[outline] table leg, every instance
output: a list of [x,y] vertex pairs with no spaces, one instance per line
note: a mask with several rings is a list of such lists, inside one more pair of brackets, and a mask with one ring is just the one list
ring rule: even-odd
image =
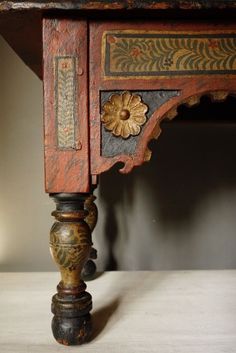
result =
[[[92,233],[97,223],[98,214],[98,210],[96,205],[94,202],[97,198],[91,193],[85,202],[85,209],[89,212],[86,218],[85,219],[86,223],[89,225],[91,232]],[[96,271],[96,265],[93,260],[97,259],[97,251],[96,249],[92,247],[91,250],[89,259],[84,266],[82,273],[82,276],[84,280],[90,280],[94,278]]]
[[85,204],[88,194],[76,194],[59,193],[50,195],[56,203],[56,210],[51,214],[57,219],[53,225],[50,234],[50,250],[53,258],[59,267],[61,274],[61,281],[57,287],[57,292],[52,299],[52,312],[54,315],[52,322],[52,329],[54,337],[59,343],[67,345],[81,344],[89,339],[92,327],[91,322],[90,311],[92,307],[92,299],[90,294],[85,291],[86,287],[85,283],[81,278],[81,272],[90,255],[92,243],[91,238],[91,229],[85,221],[88,212],[85,208]]

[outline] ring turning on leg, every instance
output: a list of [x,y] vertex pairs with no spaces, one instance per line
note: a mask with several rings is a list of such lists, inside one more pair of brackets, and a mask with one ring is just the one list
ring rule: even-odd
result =
[[51,214],[57,219],[53,225],[50,234],[50,250],[53,258],[59,267],[61,274],[61,281],[57,287],[57,292],[52,299],[52,312],[54,315],[52,322],[52,329],[55,339],[60,343],[68,345],[80,344],[89,340],[91,333],[91,318],[89,313],[92,308],[92,299],[90,294],[86,291],[86,286],[81,277],[81,272],[90,255],[92,245],[90,228],[84,220],[88,213],[83,206],[88,194],[61,194],[51,194],[56,203],[56,210]]

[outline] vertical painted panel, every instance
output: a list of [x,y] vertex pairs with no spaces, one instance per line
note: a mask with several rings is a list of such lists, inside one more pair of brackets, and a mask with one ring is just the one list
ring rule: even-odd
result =
[[44,65],[44,111],[45,133],[45,173],[46,191],[51,193],[62,192],[89,192],[89,160],[88,137],[88,92],[87,81],[88,77],[87,70],[87,48],[88,44],[87,31],[87,22],[83,20],[45,18],[43,21]]

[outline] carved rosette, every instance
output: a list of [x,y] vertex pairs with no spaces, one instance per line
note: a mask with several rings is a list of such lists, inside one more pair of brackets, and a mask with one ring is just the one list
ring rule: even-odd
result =
[[139,134],[141,130],[141,126],[144,125],[147,119],[146,114],[148,110],[148,106],[142,102],[141,96],[128,92],[124,92],[121,94],[113,94],[109,99],[103,106],[103,113],[101,119],[106,129],[112,132],[112,134],[116,136],[120,136],[125,139],[132,135],[135,136]]

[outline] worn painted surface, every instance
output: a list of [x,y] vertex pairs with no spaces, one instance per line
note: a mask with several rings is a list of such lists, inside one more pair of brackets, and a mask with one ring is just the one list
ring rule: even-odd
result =
[[[102,123],[101,130],[101,147],[101,153],[103,157],[114,157],[118,155],[124,154],[132,156],[135,152],[139,141],[142,137],[142,132],[137,136],[131,136],[127,139],[118,138],[109,132]],[[164,90],[153,90],[151,91],[132,91],[133,94],[137,94],[141,96],[144,103],[148,106],[148,110],[146,116],[148,121],[156,109],[166,102],[170,99],[178,95],[179,93],[178,91]],[[121,93],[120,91],[102,91],[101,94],[101,108],[103,107],[104,103],[108,100],[110,96],[114,94]]]
[[[178,105],[191,99],[212,92],[236,92],[235,58],[236,24],[231,21],[193,21],[171,20],[142,21],[136,22],[131,19],[120,21],[116,19],[102,20],[102,15],[106,12],[102,11],[89,24],[89,38],[88,33],[87,20],[69,17],[65,18],[49,18],[44,20],[44,87],[45,109],[45,140],[46,192],[89,192],[91,179],[96,184],[98,175],[112,167],[116,163],[121,161],[124,165],[120,172],[127,173],[151,158],[151,153],[147,147],[150,140],[158,137],[161,131],[160,124],[163,117],[174,117]],[[134,145],[132,140],[136,136],[123,134],[124,142],[122,146],[118,143],[117,136],[108,141],[101,119],[103,113],[101,99],[102,95],[113,91],[128,92],[178,91],[180,95],[170,98],[160,106],[159,99],[153,102],[154,106],[152,113],[141,127]],[[71,60],[63,70],[68,74],[74,64],[72,76],[68,80],[68,87],[59,86],[60,74],[56,68],[58,58]],[[106,71],[107,59],[107,52],[109,52],[109,76]],[[159,50],[150,50],[149,44]],[[89,61],[89,72],[87,65]]]
[[176,33],[172,32],[168,33],[151,31],[129,31],[115,31],[106,33],[104,37],[104,46],[103,50],[104,54],[104,73],[106,77],[120,77],[129,79],[132,76],[148,76],[149,78],[157,76],[183,75],[220,74],[236,74],[236,33],[206,33]]
[[208,19],[219,18],[234,19],[236,12],[236,0],[224,0],[160,0],[156,1],[150,0],[97,0],[91,1],[87,0],[67,1],[0,1],[0,33],[26,64],[42,79],[42,40],[41,36],[42,28],[42,23],[41,18],[45,16],[48,12],[59,13],[64,15],[70,17],[73,10],[73,15],[82,16],[87,19],[94,18],[101,21],[113,18],[135,21],[137,16],[144,16],[147,18],[173,18],[179,17],[188,19],[203,18]]
[[87,59],[87,21],[81,21],[49,19],[44,19],[44,110],[45,132],[45,183],[47,192],[88,192],[90,187],[89,172],[88,124],[88,114]]
[[91,1],[89,0],[61,1],[55,0],[47,1],[40,0],[42,1],[0,1],[0,11],[17,10],[40,9],[44,10],[47,9],[59,9],[68,10],[91,9],[96,10],[103,9],[103,10],[110,9],[112,10],[123,9],[178,9],[176,8],[185,9],[197,9],[220,8],[231,8],[236,7],[236,0],[95,0]]
[[55,90],[56,100],[57,138],[57,143],[59,148],[66,149],[76,148],[75,134],[76,104],[76,57],[72,56],[60,56],[54,58],[55,72]]
[[[235,58],[235,52],[233,48],[227,49],[230,54],[226,54],[226,48],[223,48],[229,38],[230,46],[235,42],[236,26],[233,22],[222,23],[167,21],[145,22],[136,24],[128,21],[118,22],[99,22],[93,21],[90,28],[90,71],[94,73],[90,77],[90,142],[91,164],[91,174],[99,174],[109,169],[117,162],[122,162],[123,166],[120,170],[123,174],[131,171],[133,167],[138,166],[151,158],[151,152],[147,147],[150,140],[154,138],[158,138],[161,132],[160,124],[163,118],[171,119],[176,115],[177,107],[181,104],[191,105],[194,97],[200,97],[211,92],[217,96],[224,95],[226,91],[231,93],[236,91],[236,77],[234,72]],[[178,90],[179,95],[172,97],[160,106],[158,99],[152,99],[153,112],[142,128],[142,132],[137,139],[135,149],[118,147],[117,137],[112,137],[111,146],[107,146],[107,135],[101,122],[102,107],[100,101],[104,94],[114,91],[145,91],[145,93],[161,90],[166,92]],[[178,71],[163,75],[160,72],[153,74],[153,66],[148,63],[151,56],[140,54],[146,61],[144,66],[139,66],[135,60],[130,61],[130,50],[127,57],[123,52],[121,61],[120,52],[109,58],[111,67],[115,70],[119,71],[118,75],[107,77],[104,65],[104,58],[106,54],[106,35],[112,33],[121,33],[121,38],[125,32],[130,35],[127,46],[138,60],[137,56],[145,47],[146,43],[135,43],[136,38],[132,38],[134,32],[139,39],[145,31],[147,37],[151,33],[164,33],[164,39],[167,33],[171,36],[175,35],[179,46],[175,54],[183,53],[185,60],[181,58],[181,71],[186,64],[186,70],[179,75]],[[182,33],[188,33],[195,39],[201,35],[199,45],[204,52],[206,43],[210,44],[212,52],[206,60],[206,66],[210,65],[214,72],[209,73],[204,67],[204,63],[200,57],[195,61],[192,44],[189,48],[190,54],[186,55],[186,41],[181,42]],[[169,43],[165,43],[167,54],[164,60],[168,60],[170,67],[177,69],[177,61],[172,63],[169,56]],[[191,75],[188,69],[191,65],[196,66],[201,74]],[[124,56],[129,64],[124,64],[124,74],[121,67]],[[124,142],[133,145],[132,136]],[[115,46],[114,37],[109,41]],[[225,66],[221,72],[222,59]],[[225,72],[225,68],[233,69]],[[192,62],[186,62],[189,57]],[[220,40],[224,37],[224,43]],[[133,74],[129,76],[129,70]],[[101,145],[100,136],[103,140]],[[142,72],[140,76],[139,67]],[[174,55],[174,50],[170,53]]]
[[60,194],[54,197],[57,207],[53,214],[56,220],[51,229],[50,236],[50,250],[53,258],[60,270],[61,274],[61,280],[57,288],[57,292],[52,299],[52,312],[54,315],[52,322],[52,330],[55,338],[60,344],[69,345],[80,344],[88,340],[91,334],[91,321],[89,313],[92,307],[91,295],[85,291],[86,286],[81,277],[81,273],[82,269],[89,257],[92,245],[90,228],[84,220],[88,212],[84,208],[85,197],[79,194]]

